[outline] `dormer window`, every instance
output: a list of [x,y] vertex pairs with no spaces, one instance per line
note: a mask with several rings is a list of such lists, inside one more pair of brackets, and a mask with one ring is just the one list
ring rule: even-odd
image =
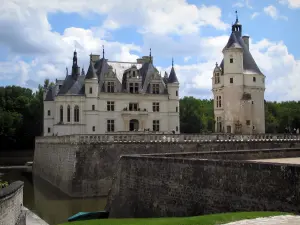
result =
[[132,76],[135,77],[136,75],[136,71],[133,71]]
[[217,73],[215,75],[215,84],[221,83],[220,82],[220,75],[221,74]]
[[230,58],[230,63],[233,63],[233,58]]
[[253,82],[256,82],[256,77],[253,77]]
[[159,84],[152,84],[152,94],[159,94]]
[[89,88],[89,93],[92,94],[92,87]]
[[130,83],[129,86],[129,92],[132,93],[138,93],[139,87],[139,83]]
[[116,92],[114,90],[114,82],[107,82],[107,92],[112,93]]

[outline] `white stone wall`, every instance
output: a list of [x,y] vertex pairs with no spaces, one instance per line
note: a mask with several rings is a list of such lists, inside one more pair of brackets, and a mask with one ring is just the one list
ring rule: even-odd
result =
[[[44,118],[44,129],[46,132],[49,126],[54,131],[50,133],[44,132],[44,136],[58,135],[81,134],[103,134],[107,132],[107,120],[110,119],[115,120],[115,132],[129,131],[129,121],[136,118],[139,122],[139,127],[141,130],[148,129],[153,130],[153,120],[159,120],[160,128],[160,132],[172,132],[172,130],[179,132],[179,96],[176,96],[176,90],[178,90],[178,85],[170,88],[172,93],[170,100],[168,95],[119,93],[102,93],[98,96],[89,95],[89,97],[79,96],[57,96],[54,103],[51,106],[51,110],[55,113],[55,117],[49,123],[47,117]],[[79,122],[74,122],[74,107],[79,105],[80,113],[80,118]],[[129,103],[138,103],[139,111],[129,111]],[[115,102],[114,107],[114,111],[107,111],[107,101],[111,101]],[[153,112],[152,106],[153,102],[159,102],[159,112]],[[63,124],[59,124],[60,118],[60,106],[63,106]],[[70,122],[67,121],[67,107],[71,106],[71,113]],[[46,109],[52,102],[45,102]],[[127,111],[123,110],[127,107]],[[177,113],[176,111],[176,107],[178,107]],[[95,127],[95,131],[93,131],[93,127]],[[95,108],[93,111],[93,104]]]

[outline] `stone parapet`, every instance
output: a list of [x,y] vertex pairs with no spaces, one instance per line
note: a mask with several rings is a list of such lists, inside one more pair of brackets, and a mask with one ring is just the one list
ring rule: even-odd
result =
[[246,141],[300,141],[300,135],[294,134],[272,134],[250,135],[241,135],[219,134],[177,134],[158,134],[140,133],[138,134],[121,134],[89,135],[72,135],[58,136],[36,137],[36,143],[92,143],[115,142],[222,142],[222,141],[226,142],[237,141],[241,142]]

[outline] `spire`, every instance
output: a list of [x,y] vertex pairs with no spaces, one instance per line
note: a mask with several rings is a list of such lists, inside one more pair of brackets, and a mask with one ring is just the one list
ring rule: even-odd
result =
[[72,70],[72,74],[73,78],[74,78],[76,79],[79,72],[78,70],[77,59],[77,53],[75,49],[73,56],[73,61]]
[[102,45],[103,49],[103,60],[105,58],[105,54],[104,45]]
[[168,83],[179,83],[178,80],[178,79],[175,72],[174,65],[174,60],[172,57],[172,66],[170,74],[168,79]]
[[238,13],[239,12],[235,11],[236,15],[236,20],[234,24],[232,26],[232,32],[233,32],[235,33],[237,37],[241,37],[242,35],[242,26],[239,21],[238,18]]
[[68,76],[68,68],[66,66],[66,76]]
[[85,75],[84,66],[82,68],[81,75],[84,76]]
[[216,67],[218,67],[218,63],[216,62],[215,66],[216,64]]
[[151,51],[151,47],[150,50],[150,56],[149,54],[150,59],[150,63],[152,63],[152,58]]

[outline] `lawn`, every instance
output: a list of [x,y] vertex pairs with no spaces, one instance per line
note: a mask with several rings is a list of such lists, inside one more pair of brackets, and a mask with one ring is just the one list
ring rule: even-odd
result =
[[163,218],[131,219],[104,219],[83,221],[73,222],[69,222],[60,225],[214,225],[227,223],[240,220],[247,219],[251,219],[260,217],[264,217],[282,215],[288,214],[289,213],[275,212],[237,212],[233,213],[227,213],[206,215],[193,217],[183,217]]

